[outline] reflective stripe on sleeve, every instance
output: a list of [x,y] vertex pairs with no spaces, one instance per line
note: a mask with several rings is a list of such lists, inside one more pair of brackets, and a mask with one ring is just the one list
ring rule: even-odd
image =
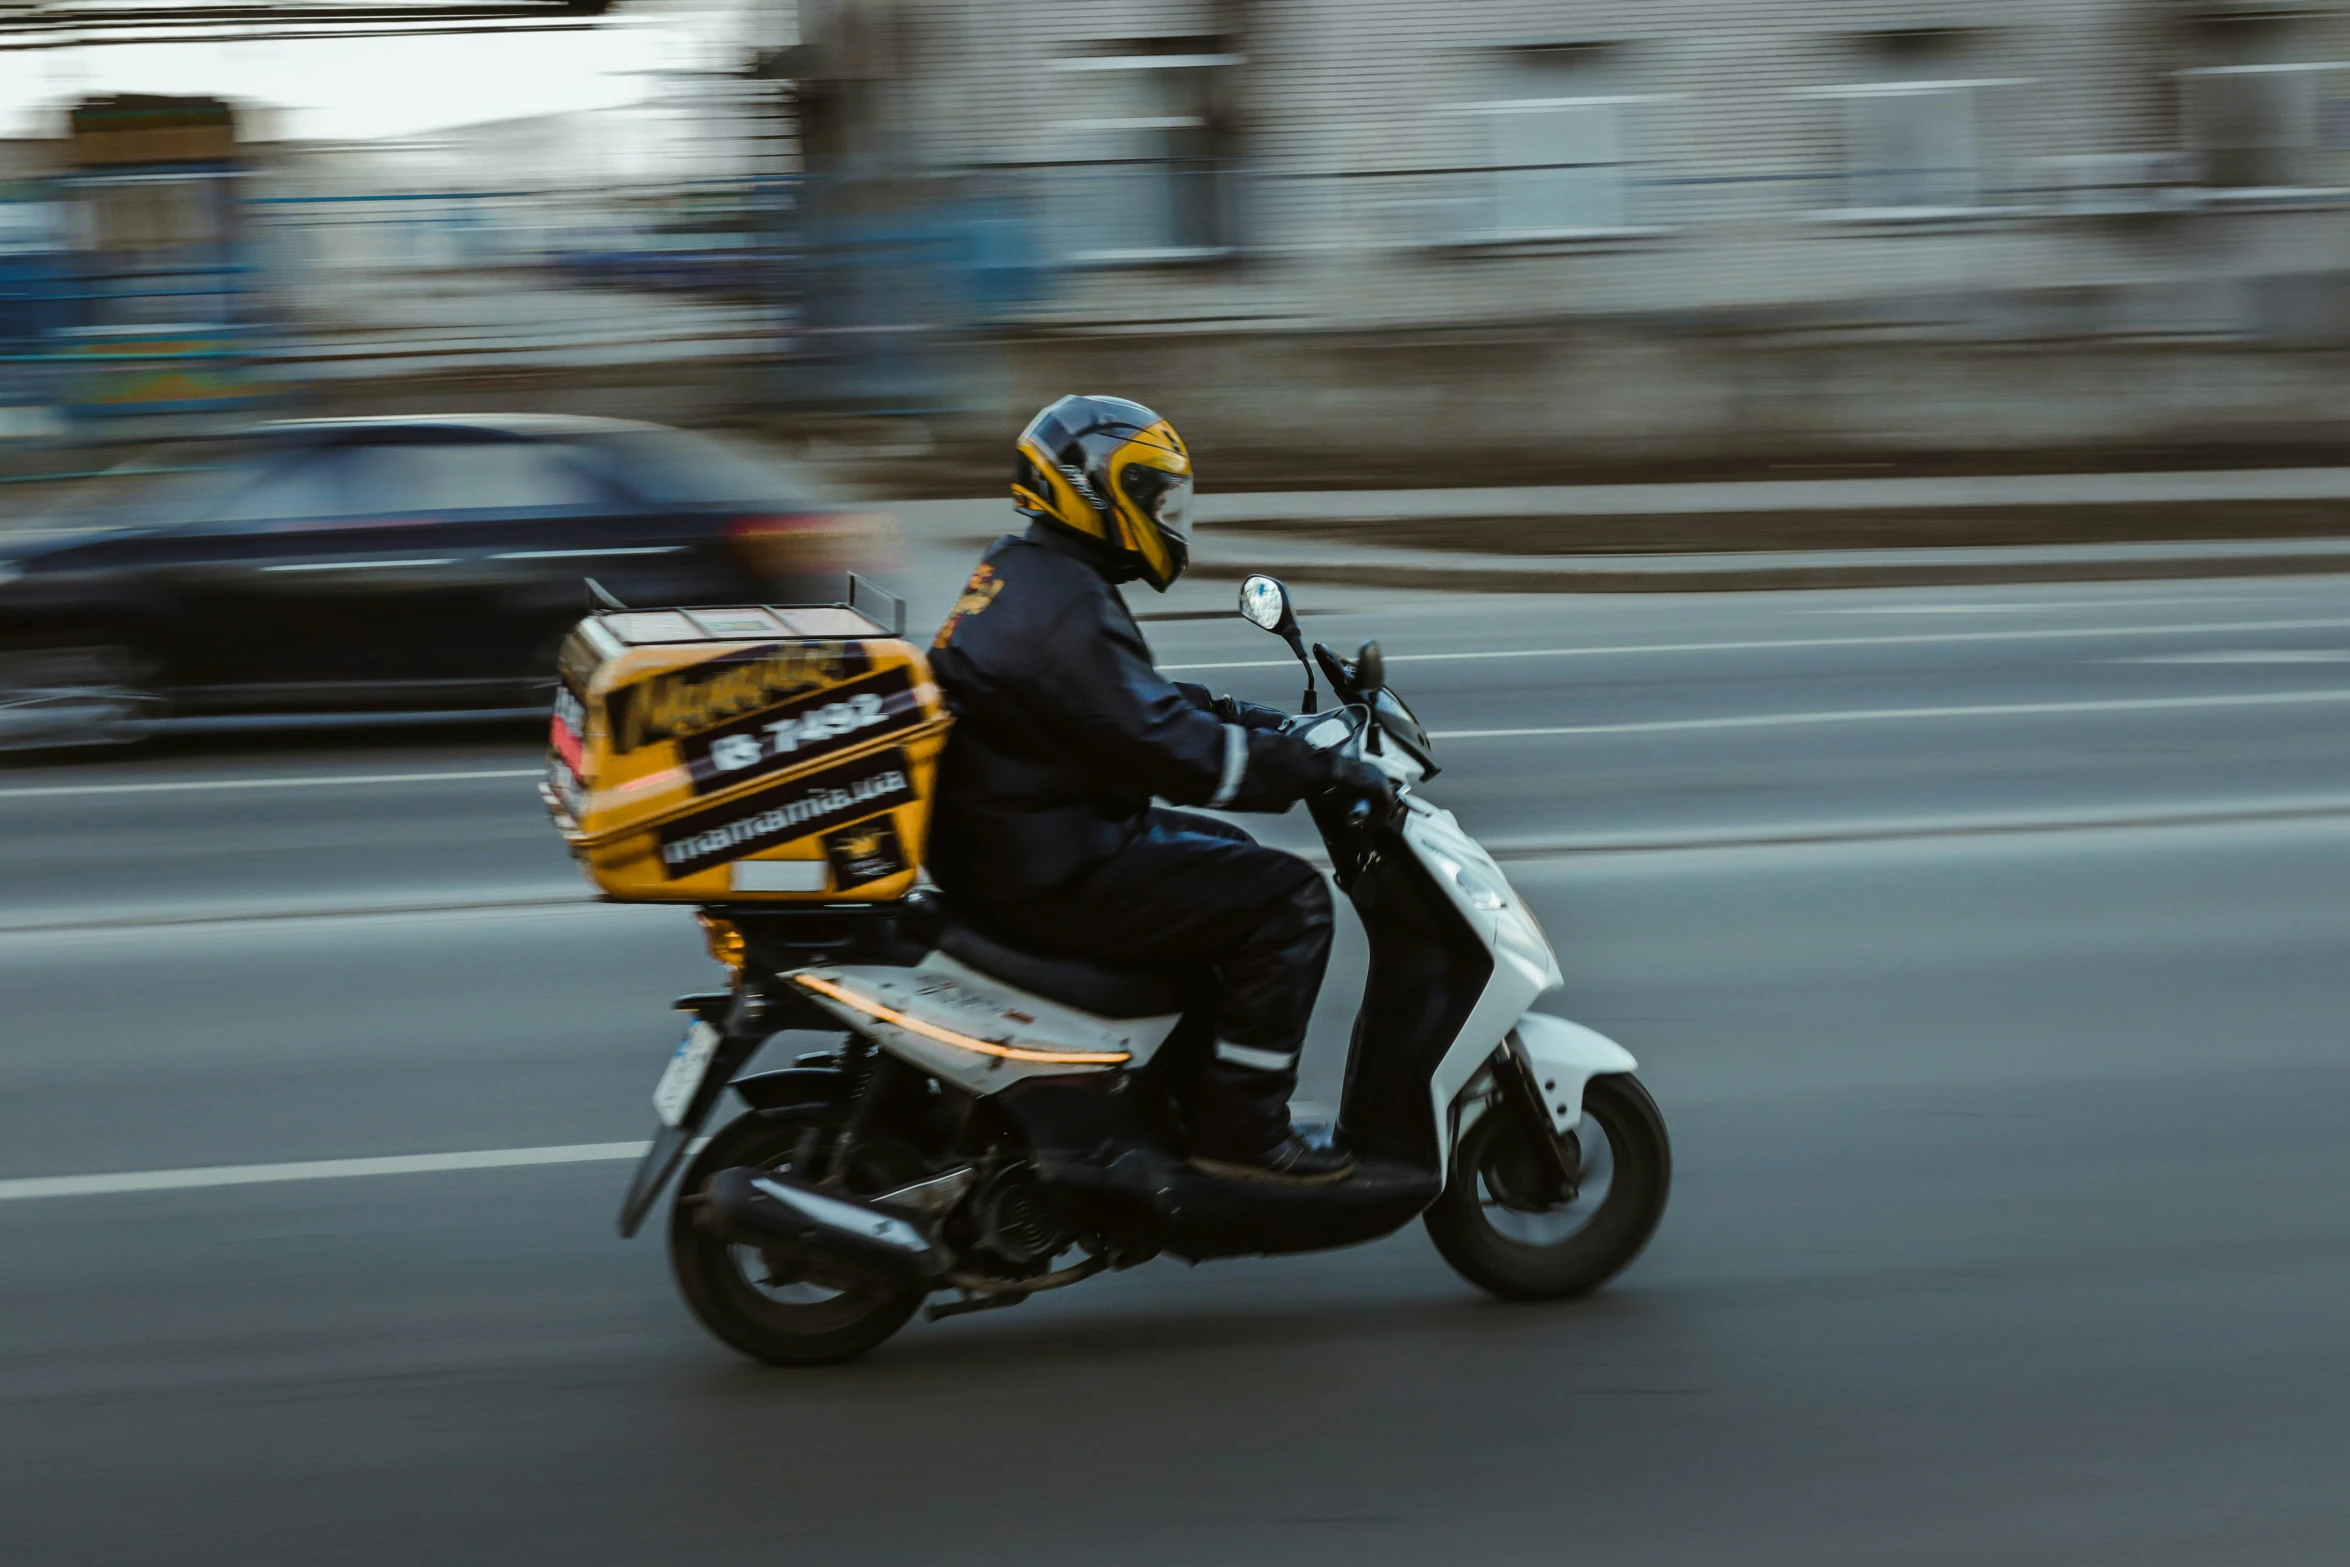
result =
[[1270,1072],[1284,1072],[1294,1069],[1297,1059],[1297,1051],[1283,1052],[1263,1049],[1220,1041],[1215,1045],[1215,1055],[1219,1060],[1256,1070]]
[[1208,808],[1223,808],[1237,796],[1245,777],[1248,759],[1248,732],[1240,724],[1224,724],[1225,752],[1222,773],[1217,790],[1207,802]]

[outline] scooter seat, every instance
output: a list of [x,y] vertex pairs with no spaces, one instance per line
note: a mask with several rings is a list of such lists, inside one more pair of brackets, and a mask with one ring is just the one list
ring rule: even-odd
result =
[[977,970],[1043,997],[1104,1018],[1133,1018],[1165,1015],[1185,1010],[1184,992],[1176,976],[1111,969],[1074,958],[1042,955],[1014,948],[963,924],[950,921],[941,928],[937,942],[939,950]]

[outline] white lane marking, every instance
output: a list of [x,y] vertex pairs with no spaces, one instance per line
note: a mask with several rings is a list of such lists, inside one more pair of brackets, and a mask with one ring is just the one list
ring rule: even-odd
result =
[[155,908],[67,906],[43,916],[0,922],[0,954],[12,944],[31,939],[82,936],[138,930],[158,936],[220,927],[291,921],[318,928],[328,921],[441,921],[520,913],[540,918],[588,913],[609,914],[667,908],[663,904],[606,902],[585,886],[565,885],[540,894],[468,897],[460,895],[423,901],[390,901],[373,905],[233,904]]
[[650,1145],[637,1141],[342,1159],[8,1179],[0,1181],[0,1202],[195,1189],[200,1188],[639,1159]]
[[177,780],[131,783],[64,785],[0,789],[0,798],[23,798],[219,790],[349,786],[479,780],[537,778],[544,776],[543,768],[526,768],[416,773],[357,774],[203,780]]
[[1707,828],[1633,830],[1556,839],[1490,839],[1484,844],[1497,860],[1516,862],[1621,854],[1673,853],[1703,849],[1821,846],[1954,837],[2064,835],[2098,832],[2320,822],[2350,817],[2350,794],[2294,797],[2252,797],[2234,802],[2209,801],[2106,808],[2092,812],[2006,813],[1937,818],[1878,818],[1719,825]]
[[456,558],[419,558],[413,559],[379,560],[291,564],[266,566],[261,568],[265,573],[284,573],[434,567],[456,564]]
[[2350,663],[2350,650],[2223,650],[2208,652],[2109,659],[2098,662],[2119,665],[2254,665]]
[[1524,727],[1433,732],[1432,739],[1445,741],[1511,737],[1590,736],[1885,722],[2217,708],[2350,703],[2350,690],[2315,691],[2184,697],[1820,711],[1590,725]]
[[1814,616],[1863,616],[1961,614],[2022,614],[2063,609],[2097,609],[2149,607],[2230,602],[2262,602],[2264,596],[2247,595],[2229,597],[2213,596],[1994,603],[1919,604],[1856,608],[1833,608],[1802,611]]
[[[2350,626],[2350,617],[2318,619],[2144,626],[2028,629],[1851,637],[1798,638],[1520,649],[1386,655],[1387,664],[1520,658],[1634,656],[1660,654],[1771,651],[1850,647],[1854,648],[2217,634],[2343,629]],[[1254,668],[1295,668],[1295,659],[1162,665],[1169,673]]]

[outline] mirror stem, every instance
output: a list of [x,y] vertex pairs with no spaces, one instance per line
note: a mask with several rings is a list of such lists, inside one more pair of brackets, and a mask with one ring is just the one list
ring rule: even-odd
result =
[[1299,632],[1293,624],[1284,633],[1285,639],[1307,674],[1308,682],[1302,698],[1301,712],[1309,714],[1318,712],[1318,697],[1313,666],[1307,655]]

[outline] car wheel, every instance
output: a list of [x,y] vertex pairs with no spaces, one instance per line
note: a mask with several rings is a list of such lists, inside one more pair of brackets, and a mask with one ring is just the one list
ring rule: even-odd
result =
[[135,646],[119,641],[95,640],[0,649],[0,751],[94,745],[118,745],[146,738],[165,714],[165,701],[154,689],[158,662]]

